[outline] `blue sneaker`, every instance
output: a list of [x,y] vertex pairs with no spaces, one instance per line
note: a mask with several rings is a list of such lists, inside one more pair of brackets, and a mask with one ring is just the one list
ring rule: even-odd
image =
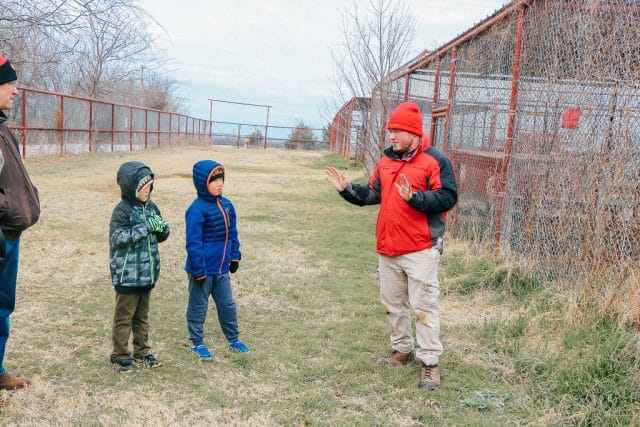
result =
[[239,341],[234,341],[236,342],[229,343],[229,349],[236,352],[241,353],[247,353],[251,351],[249,349],[243,342]]
[[200,344],[202,345],[192,346],[191,351],[197,354],[201,360],[205,361],[209,361],[212,360],[212,355],[205,344]]

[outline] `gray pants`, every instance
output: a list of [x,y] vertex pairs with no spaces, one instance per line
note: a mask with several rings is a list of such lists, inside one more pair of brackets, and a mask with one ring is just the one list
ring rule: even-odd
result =
[[148,341],[149,327],[148,318],[150,294],[151,290],[142,293],[124,294],[116,292],[116,302],[112,332],[113,352],[110,358],[119,359],[124,359],[132,357],[128,347],[130,335],[133,334],[133,357],[140,358],[149,354],[150,348]]
[[415,325],[417,346],[416,357],[427,365],[436,365],[443,351],[443,347],[439,339],[440,325],[438,301],[439,292],[438,269],[440,254],[434,247],[426,250],[393,257],[379,255],[378,281],[381,301],[385,309],[391,330],[390,338],[392,349],[404,353],[414,351],[414,342],[412,330],[412,312],[415,312]]

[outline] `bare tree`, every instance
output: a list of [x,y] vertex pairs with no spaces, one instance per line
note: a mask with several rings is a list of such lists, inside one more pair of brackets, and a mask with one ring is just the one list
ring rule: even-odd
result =
[[[371,98],[371,104],[378,105],[382,114],[378,117],[386,117],[390,107],[391,73],[407,61],[415,34],[415,21],[405,0],[369,0],[368,7],[363,13],[355,2],[351,8],[341,11],[341,25],[342,41],[336,48],[331,50],[333,69],[333,79],[336,90],[335,97],[324,105],[331,118],[345,103],[354,98]],[[372,123],[368,130],[382,152],[384,146],[384,123]],[[368,116],[368,112],[362,111],[364,115]]]
[[0,45],[4,54],[8,54],[17,68],[22,82],[27,84],[42,83],[44,75],[51,76],[55,75],[54,70],[62,53],[71,51],[73,46],[64,48],[58,39],[67,31],[76,27],[78,19],[85,13],[81,0],[5,0],[0,10]]
[[[91,7],[96,0],[4,0],[0,11],[0,44],[5,52],[11,52],[13,58],[20,58],[22,51],[34,45],[34,43],[51,42],[55,45],[61,45],[61,36],[81,26],[80,21],[96,13],[96,9]],[[108,10],[109,5],[104,5],[102,13]],[[66,51],[70,51],[74,48],[70,45]],[[37,42],[35,36],[39,36]]]
[[[74,64],[77,78],[75,82],[74,92],[93,98],[111,95],[118,90],[119,84],[131,78],[139,72],[139,65],[150,60],[152,41],[144,26],[145,22],[140,19],[140,11],[131,5],[131,1],[121,0],[97,0],[87,7],[94,12],[88,17],[82,19],[84,25],[76,30],[78,39]],[[110,4],[110,8],[104,8],[105,4]]]
[[[137,102],[148,97],[155,106],[175,105],[177,101],[167,99],[173,96],[175,82],[154,75],[158,69],[153,41],[148,30],[150,24],[158,24],[139,5],[139,0],[5,0],[0,11],[0,40],[1,52],[9,55],[19,71],[22,85],[57,91],[66,91],[91,97],[117,98],[121,101],[129,95],[149,91],[154,95],[132,98]],[[141,67],[154,77],[146,90],[144,81],[135,79]]]
[[73,26],[76,21],[89,13],[87,6],[94,0],[4,0],[0,12],[0,43],[6,45],[13,40],[18,39],[24,34],[36,28],[50,28],[63,30]]
[[139,76],[128,80],[127,82],[118,82],[118,89],[109,99],[115,102],[140,106],[163,111],[180,111],[185,113],[187,108],[182,98],[176,93],[177,85],[177,81],[158,72],[146,72],[145,68],[141,67]]
[[368,8],[362,13],[357,4],[353,4],[352,8],[341,11],[341,24],[342,42],[331,52],[333,67],[333,79],[337,92],[339,106],[354,97],[370,97],[374,87],[385,84],[384,79],[407,59],[415,34],[415,21],[405,0],[369,0]]

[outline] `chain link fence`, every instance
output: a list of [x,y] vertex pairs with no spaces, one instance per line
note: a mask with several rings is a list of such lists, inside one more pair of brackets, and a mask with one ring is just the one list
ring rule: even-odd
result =
[[45,155],[77,154],[95,152],[130,151],[175,144],[211,143],[210,134],[211,129],[210,122],[181,114],[113,103],[29,88],[19,88],[20,95],[15,99],[11,117],[10,127],[18,132],[23,158]]
[[640,3],[628,0],[515,0],[451,42],[408,63],[373,90],[365,156],[366,170],[371,171],[386,144],[384,126],[391,110],[406,99],[420,104],[425,130],[435,146],[446,152],[453,162],[461,192],[459,203],[450,216],[450,230],[459,236],[483,243],[498,243],[502,248],[517,254],[534,266],[541,278],[551,281],[579,277],[613,279],[633,275],[640,262]]
[[230,145],[240,148],[281,148],[291,150],[327,150],[329,143],[329,129],[312,128],[303,124],[296,126],[282,126],[267,124],[257,124],[212,120],[212,140],[215,145]]
[[366,148],[366,133],[368,126],[370,103],[369,98],[354,98],[344,104],[335,116],[331,124],[331,130],[329,146],[329,150],[336,152],[345,160],[363,163],[365,158]]

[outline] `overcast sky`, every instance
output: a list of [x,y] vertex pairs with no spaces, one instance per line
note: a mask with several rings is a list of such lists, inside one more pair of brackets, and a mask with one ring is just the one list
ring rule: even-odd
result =
[[[166,57],[170,74],[179,84],[179,94],[187,99],[190,114],[208,120],[210,109],[209,98],[256,104],[271,105],[269,123],[273,125],[294,126],[298,120],[303,120],[308,126],[322,128],[327,122],[323,107],[325,100],[333,91],[331,79],[332,69],[329,49],[340,41],[341,34],[339,28],[341,10],[352,5],[354,1],[342,0],[140,0],[146,11],[165,28],[166,33],[155,27],[153,31]],[[417,24],[413,53],[407,61],[425,49],[432,50],[451,40],[507,3],[502,0],[410,0],[409,3]],[[255,107],[236,107],[229,104],[213,103],[213,120],[256,123],[264,123],[267,109]],[[367,8],[368,0],[357,0],[360,9]]]

